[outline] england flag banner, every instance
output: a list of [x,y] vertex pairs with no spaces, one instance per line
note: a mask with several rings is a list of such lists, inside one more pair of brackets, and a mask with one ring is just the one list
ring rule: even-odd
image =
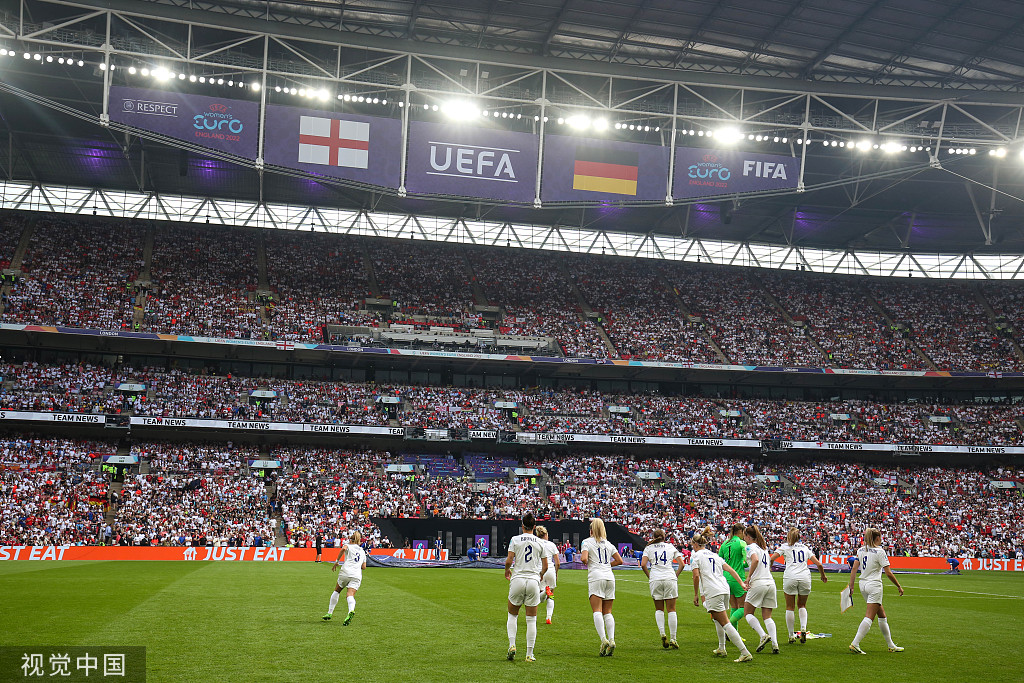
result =
[[538,138],[534,134],[470,126],[460,126],[414,121],[410,123],[406,186],[408,193],[424,195],[454,195],[526,203],[532,202],[535,197],[538,148]]
[[300,132],[298,158],[299,163],[304,163],[364,169],[368,168],[369,130],[370,123],[318,117],[302,116],[300,120]]
[[366,184],[396,189],[399,183],[401,148],[401,121],[394,119],[335,112],[311,110],[275,105],[267,105],[264,160],[267,165],[304,171],[311,174],[361,182]]

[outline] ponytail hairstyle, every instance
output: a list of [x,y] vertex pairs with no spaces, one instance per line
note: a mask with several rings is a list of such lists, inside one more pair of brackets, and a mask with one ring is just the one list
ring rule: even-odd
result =
[[880,532],[877,528],[869,527],[864,530],[864,545],[869,548],[874,548],[879,546],[881,542],[881,536]]
[[537,525],[534,529],[535,535],[539,538],[543,539],[547,539],[548,533],[546,527],[542,525]]
[[704,529],[698,532],[692,537],[691,541],[694,546],[705,547],[708,543],[714,539],[714,529],[708,524]]
[[652,543],[661,543],[665,542],[666,536],[664,530],[659,528],[660,529],[655,529],[652,535]]
[[601,518],[596,517],[591,520],[590,527],[590,532],[592,537],[599,542],[607,540],[607,535],[604,522]]
[[744,524],[740,522],[732,524],[731,531],[731,536],[742,536],[746,528]]
[[800,539],[800,533],[796,527],[791,527],[787,534],[787,544],[792,545],[796,544]]
[[351,532],[350,537],[350,543],[355,545],[359,545],[362,539],[361,532],[357,530]]
[[767,544],[759,528],[755,525],[749,525],[744,531],[745,535],[749,537],[756,545],[763,549],[767,549]]

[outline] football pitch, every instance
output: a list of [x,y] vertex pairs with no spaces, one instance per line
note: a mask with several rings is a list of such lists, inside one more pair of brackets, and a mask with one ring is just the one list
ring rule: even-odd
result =
[[[517,661],[505,661],[506,582],[498,569],[366,569],[353,624],[344,628],[344,596],[331,622],[321,621],[335,581],[328,564],[231,562],[17,562],[0,562],[0,645],[145,645],[149,682],[375,680],[463,682],[467,681],[666,680],[680,676],[709,676],[713,680],[875,680],[908,681],[961,679],[995,681],[1023,681],[1024,668],[1017,656],[1024,634],[1024,575],[997,572],[899,577],[907,592],[901,599],[889,584],[884,599],[895,641],[907,651],[890,654],[875,626],[861,645],[869,656],[852,656],[846,649],[864,612],[861,601],[841,616],[837,598],[847,576],[831,574],[828,585],[815,580],[808,606],[810,632],[832,633],[834,637],[787,645],[782,593],[775,619],[782,643],[779,656],[766,651],[747,664],[733,664],[737,652],[730,642],[728,660],[711,656],[717,639],[708,615],[693,605],[689,575],[680,577],[678,650],[662,650],[644,575],[638,571],[617,571],[616,650],[612,658],[598,658],[599,645],[587,601],[585,571],[561,571],[553,625],[544,625],[542,603],[535,663],[525,663],[525,618],[520,617]],[[752,650],[758,639],[743,621],[738,628]]]

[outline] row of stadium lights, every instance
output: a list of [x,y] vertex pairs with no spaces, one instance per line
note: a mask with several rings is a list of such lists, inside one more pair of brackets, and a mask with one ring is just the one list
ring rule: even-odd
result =
[[[177,80],[251,89],[258,92],[261,87],[259,82],[246,83],[242,80],[227,79],[174,72],[163,67],[154,68],[129,66],[127,72],[132,75],[140,74],[162,82]],[[848,148],[862,151],[879,150],[887,153],[931,151],[931,146],[906,145],[894,143],[875,143],[868,141],[850,142],[839,140],[815,140],[799,138],[794,141],[798,145],[810,145],[818,141],[824,147]],[[788,137],[753,134],[746,135],[734,129],[708,130],[680,129],[678,134],[701,137],[715,138],[722,142],[731,143],[743,140],[762,142],[789,143]],[[523,114],[517,113],[479,110],[471,105],[456,102],[443,105],[422,105],[424,110],[440,111],[457,120],[478,116],[522,120]],[[580,130],[592,129],[599,131],[608,129],[607,119],[577,115],[556,118],[556,123]],[[83,59],[22,52],[23,59],[36,62],[83,67],[87,64]],[[331,96],[326,89],[300,88],[275,86],[274,92],[327,101]],[[338,94],[336,99],[348,102],[387,105],[388,99],[361,95]],[[660,132],[660,126],[654,125],[616,122],[613,127],[617,130]],[[950,147],[946,149],[948,155],[976,155],[977,148]],[[1003,158],[1009,153],[1005,146],[988,150],[989,157]],[[19,52],[0,47],[0,57],[15,57]],[[98,65],[101,70],[115,70],[117,65],[102,62]],[[534,121],[540,121],[541,117],[535,114]],[[399,107],[404,107],[404,102],[398,101]],[[1024,148],[1019,154],[1024,158]],[[545,116],[544,123],[550,119]]]

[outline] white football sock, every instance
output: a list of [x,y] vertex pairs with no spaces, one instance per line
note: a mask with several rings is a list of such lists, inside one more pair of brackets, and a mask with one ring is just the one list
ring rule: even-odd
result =
[[752,613],[745,616],[746,622],[759,637],[760,638],[765,637],[766,633],[764,629],[761,626],[756,617]]
[[526,616],[526,633],[527,655],[531,655],[533,654],[537,633],[537,616]]
[[604,614],[604,620],[607,637],[610,642],[614,642],[614,635],[615,623],[614,618],[612,614]]
[[749,654],[749,652],[745,646],[741,637],[737,630],[731,623],[727,623],[723,628],[730,640],[740,651],[744,655]]
[[726,633],[721,624],[714,620],[715,627],[718,638],[718,650],[725,650],[726,640]]
[[807,612],[806,608],[799,608],[799,619],[800,623],[801,631],[807,631]]
[[677,626],[677,615],[675,611],[673,611],[668,613],[668,624],[669,630],[670,640],[676,640]]
[[354,596],[347,596],[347,603],[349,612],[354,612],[356,604],[356,600],[355,600]]
[[608,639],[606,633],[605,623],[603,615],[601,612],[593,612],[593,616],[594,624],[600,639],[601,639],[602,643]]
[[508,614],[507,621],[507,633],[509,641],[509,646],[510,648],[515,646],[518,624],[517,615]]
[[859,644],[869,631],[873,620],[864,617],[858,628],[857,633],[851,644],[855,646],[859,646]]
[[548,621],[552,618],[554,610],[555,604],[553,599],[549,598],[547,604],[546,612]]
[[789,637],[794,638],[795,614],[792,610],[787,610],[785,616],[788,633]]
[[333,614],[333,610],[334,611],[339,600],[340,594],[337,592],[332,592],[330,599],[329,604],[328,614]]
[[879,617],[877,620],[880,631],[881,630],[882,634],[886,641],[888,647],[893,648],[896,646],[892,639],[890,630],[886,618]]
[[665,615],[664,611],[660,610],[655,610],[655,618],[657,626],[661,636],[666,636],[665,627]]
[[778,648],[778,642],[775,621],[770,617],[765,620],[765,629],[770,638],[774,648]]

